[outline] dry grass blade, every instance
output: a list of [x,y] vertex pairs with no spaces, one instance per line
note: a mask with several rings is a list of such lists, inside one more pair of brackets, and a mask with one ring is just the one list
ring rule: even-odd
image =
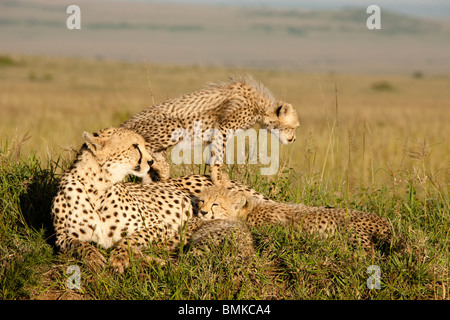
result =
[[31,139],[31,134],[30,136],[29,132],[26,132],[19,141],[18,140],[14,148],[14,161],[17,162],[20,160],[21,152],[22,145],[26,143]]
[[142,53],[142,57],[146,74],[148,82],[150,92],[152,101],[152,106],[155,106],[154,94],[153,93],[152,84],[151,82],[149,73],[146,61],[145,60],[144,56]]
[[416,141],[417,147],[416,149],[410,149],[404,148],[404,153],[411,158],[417,160],[423,160],[427,158],[431,153],[431,152],[428,147],[428,145],[426,139],[424,139],[422,143],[417,137]]

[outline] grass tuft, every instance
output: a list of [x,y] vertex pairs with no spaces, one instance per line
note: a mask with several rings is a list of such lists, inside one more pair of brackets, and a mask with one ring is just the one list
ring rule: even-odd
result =
[[[169,262],[163,267],[132,259],[131,267],[122,275],[115,274],[108,268],[96,274],[81,262],[58,252],[52,247],[49,205],[56,191],[59,167],[55,164],[43,169],[37,158],[31,157],[25,161],[17,161],[3,148],[1,179],[2,196],[0,234],[0,294],[2,299],[233,299],[437,299],[448,298],[449,278],[448,274],[449,218],[446,206],[439,197],[424,200],[417,197],[412,184],[404,192],[403,197],[392,198],[389,189],[373,191],[363,190],[350,200],[350,206],[376,212],[390,220],[396,237],[392,246],[371,256],[346,244],[345,236],[326,239],[308,236],[298,231],[275,226],[255,228],[251,229],[257,254],[250,268],[234,260],[236,245],[230,240],[219,248],[201,255],[194,255],[189,251],[175,256],[155,247],[151,252]],[[260,177],[251,186],[279,201],[301,201],[311,205],[327,203],[343,204],[345,191],[332,192],[317,183],[305,183],[303,189],[294,189],[289,181],[299,178],[292,171],[287,169],[280,173],[278,180],[274,181]],[[67,268],[71,265],[79,265],[81,270],[81,289],[67,289]],[[368,289],[369,266],[376,266],[381,272],[379,280],[380,289]],[[320,171],[315,178],[320,182]]]

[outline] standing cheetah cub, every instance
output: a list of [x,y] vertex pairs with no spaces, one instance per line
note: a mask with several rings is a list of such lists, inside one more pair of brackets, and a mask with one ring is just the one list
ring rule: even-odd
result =
[[[131,129],[142,135],[147,142],[147,146],[155,159],[155,163],[152,168],[157,172],[161,180],[167,180],[171,174],[165,153],[166,149],[177,144],[182,138],[182,130],[189,133],[191,138],[201,130],[202,136],[206,131],[217,130],[212,135],[210,168],[213,181],[222,181],[221,168],[226,142],[226,136],[227,130],[248,129],[259,123],[262,128],[271,130],[283,144],[292,143],[296,138],[296,129],[299,125],[298,115],[291,104],[281,101],[277,101],[267,88],[248,75],[232,79],[228,82],[219,84],[211,84],[199,91],[187,94],[177,98],[169,100],[156,106],[151,106],[124,122],[121,127]],[[143,182],[150,181],[149,176]]]
[[323,235],[327,237],[336,233],[340,229],[344,229],[354,233],[352,241],[368,251],[373,251],[374,241],[389,241],[392,235],[387,221],[373,213],[335,208],[317,207],[312,207],[301,204],[287,204],[253,198],[248,192],[232,190],[219,185],[204,189],[199,195],[199,217],[206,219],[223,219],[242,220],[253,226],[259,226],[265,224],[279,224],[287,226],[299,227],[312,234],[314,233]]

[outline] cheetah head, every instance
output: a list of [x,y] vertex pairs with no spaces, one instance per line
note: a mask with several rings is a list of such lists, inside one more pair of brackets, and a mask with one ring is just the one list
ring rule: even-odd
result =
[[272,134],[276,136],[282,144],[288,144],[294,142],[296,139],[296,130],[299,125],[299,121],[298,116],[296,111],[291,104],[287,103],[281,101],[274,104],[268,111],[265,116],[263,120],[263,127],[270,130]]
[[221,186],[211,186],[203,189],[198,196],[199,210],[199,217],[204,220],[219,219],[232,219],[245,218],[245,208],[247,204],[247,201],[243,193],[239,191],[233,191]]
[[86,143],[86,146],[102,169],[108,174],[109,178],[113,183],[121,181],[128,175],[133,175],[139,177],[143,177],[148,173],[153,162],[152,156],[150,155],[145,146],[145,140],[138,134],[130,130],[121,128],[107,128],[94,133],[83,132],[83,137]]

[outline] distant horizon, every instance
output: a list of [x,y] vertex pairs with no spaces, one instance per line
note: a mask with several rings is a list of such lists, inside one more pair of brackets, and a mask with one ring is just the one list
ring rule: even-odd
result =
[[[368,18],[365,5],[340,7],[354,2],[347,0],[334,3],[333,8],[325,7],[326,1],[315,3],[316,9],[305,7],[312,2],[295,3],[290,0],[281,1],[278,6],[271,0],[245,2],[246,8],[232,0],[223,5],[223,0],[210,0],[207,5],[202,4],[206,0],[136,0],[132,1],[74,0],[82,9],[80,30],[69,30],[65,23],[68,17],[64,3],[46,0],[0,1],[0,35],[3,53],[47,54],[59,56],[90,57],[128,61],[142,61],[143,55],[148,62],[159,64],[221,66],[234,67],[263,68],[320,72],[359,72],[369,73],[392,72],[439,74],[448,72],[450,63],[450,20],[414,17],[406,13],[387,9],[380,0],[381,14],[380,29],[375,31],[368,28],[366,23]],[[288,9],[288,5],[298,6]]]
[[[260,8],[279,9],[298,9],[323,10],[353,8],[366,8],[370,5],[378,5],[381,9],[413,17],[425,18],[450,19],[450,1],[446,0],[417,0],[412,3],[410,0],[362,0],[308,0],[304,1],[294,0],[245,0],[244,2],[241,0],[88,0],[92,3],[106,3],[110,4],[119,3],[128,3],[132,2],[139,3],[145,3],[176,4],[216,6]],[[45,3],[46,2],[53,3],[53,0],[29,0],[25,2]],[[9,2],[15,4],[21,2],[10,0]],[[72,4],[77,4],[74,0]]]
[[[301,9],[301,8],[314,10],[339,9],[350,7],[368,7],[369,5],[376,4],[382,9],[413,16],[435,18],[450,18],[450,1],[440,0],[426,0],[416,1],[412,4],[410,0],[378,0],[374,1],[346,0],[333,1],[327,0],[306,1],[290,0],[247,0],[243,3],[242,0],[131,0],[138,2],[161,3],[196,4],[207,5],[220,5],[246,7],[276,8],[285,9],[292,8]],[[130,0],[115,0],[120,2]]]

